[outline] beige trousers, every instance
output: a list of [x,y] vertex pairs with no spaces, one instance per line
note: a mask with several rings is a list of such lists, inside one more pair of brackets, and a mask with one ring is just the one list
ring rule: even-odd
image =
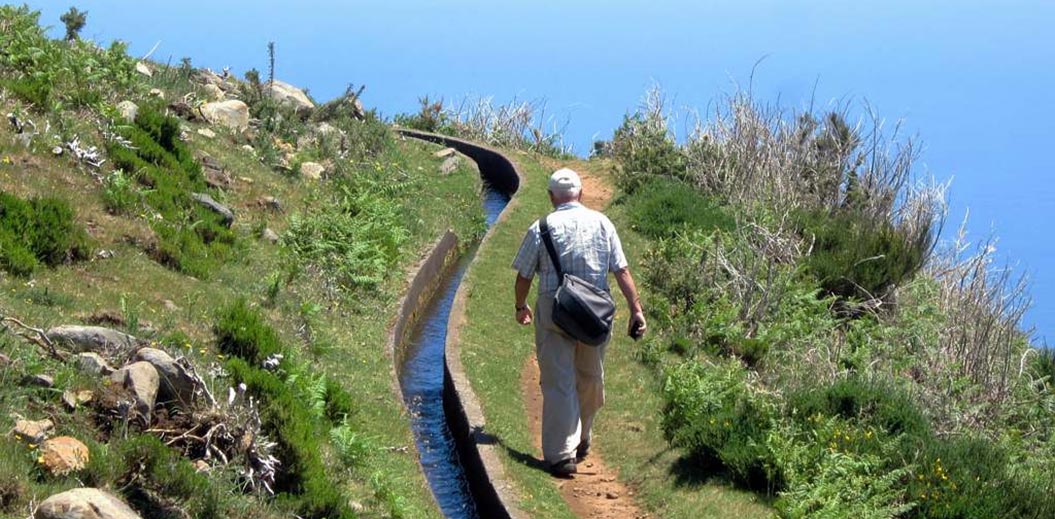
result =
[[543,399],[542,428],[542,449],[545,462],[549,464],[575,457],[575,450],[581,441],[590,442],[592,423],[597,412],[604,404],[604,380],[603,361],[607,343],[594,347],[580,343],[563,334],[552,321],[552,296],[541,296],[536,304],[535,319],[536,351],[540,372],[540,382]]

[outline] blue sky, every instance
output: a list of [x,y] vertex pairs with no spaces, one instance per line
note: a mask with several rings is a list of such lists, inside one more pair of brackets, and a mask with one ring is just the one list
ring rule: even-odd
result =
[[736,1],[487,1],[473,0],[368,2],[240,0],[224,2],[187,1],[150,3],[127,0],[29,2],[60,35],[59,15],[73,4],[90,14],[83,35],[103,42],[116,38],[130,42],[132,52],[141,55],[160,42],[153,58],[162,61],[190,56],[196,65],[218,69],[229,65],[238,75],[250,68],[267,69],[266,43],[277,42],[276,77],[308,88],[317,99],[326,100],[342,93],[348,84],[365,85],[364,102],[387,115],[415,110],[421,94],[457,102],[467,95],[546,100],[547,110],[581,154],[594,138],[608,138],[625,113],[636,106],[647,86],[659,83],[676,109],[707,109],[719,97],[747,86],[753,64],[764,57],[753,78],[755,96],[802,109],[814,93],[819,106],[870,104],[891,126],[898,120],[924,143],[919,171],[942,180],[952,178],[950,225],[956,226],[969,206],[971,236],[980,240],[991,232],[1000,237],[998,254],[1032,276],[1035,305],[1027,321],[1055,343],[1055,189],[1050,181],[1055,168],[1050,141],[1055,140],[1055,3],[1049,0],[823,1],[740,0]]

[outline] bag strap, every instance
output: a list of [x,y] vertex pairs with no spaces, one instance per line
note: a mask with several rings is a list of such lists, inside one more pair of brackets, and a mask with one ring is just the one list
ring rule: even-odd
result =
[[549,227],[546,220],[546,216],[540,219],[539,225],[541,237],[544,243],[550,257],[551,261],[557,272],[557,280],[563,280],[563,273],[558,256],[553,243]]

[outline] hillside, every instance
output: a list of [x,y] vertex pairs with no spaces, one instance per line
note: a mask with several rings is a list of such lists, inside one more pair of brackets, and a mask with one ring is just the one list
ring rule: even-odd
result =
[[548,209],[543,180],[554,168],[569,164],[584,172],[621,234],[642,292],[651,332],[640,344],[617,336],[607,360],[607,406],[598,419],[595,452],[618,472],[620,495],[602,497],[658,517],[1045,518],[1055,516],[1055,355],[1035,348],[1020,326],[1027,288],[994,263],[990,244],[939,243],[945,220],[944,192],[916,176],[914,143],[885,138],[877,122],[852,123],[844,114],[786,112],[740,95],[728,97],[685,143],[674,140],[662,95],[656,90],[588,160],[576,160],[533,120],[530,103],[459,113],[423,97],[420,112],[384,120],[363,105],[361,88],[322,104],[263,70],[238,77],[193,66],[136,61],[120,42],[104,48],[76,36],[84,21],[71,12],[68,41],[47,39],[37,15],[24,7],[0,8],[0,211],[0,503],[0,517],[45,517],[64,502],[95,503],[147,517],[437,517],[441,514],[423,476],[386,343],[409,273],[448,228],[470,244],[484,233],[480,175],[469,161],[397,135],[392,124],[462,137],[507,150],[524,176],[520,189],[468,270],[458,351],[509,479],[500,482],[530,517],[604,516],[561,497],[582,488],[556,482],[540,469],[531,415],[532,338],[510,316],[510,261],[525,228]]

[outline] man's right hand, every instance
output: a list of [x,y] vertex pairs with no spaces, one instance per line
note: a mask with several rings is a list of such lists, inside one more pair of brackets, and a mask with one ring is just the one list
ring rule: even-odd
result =
[[647,329],[647,324],[643,312],[636,312],[631,315],[628,326],[628,335],[635,340],[637,340],[644,336]]
[[531,323],[533,318],[533,314],[531,308],[528,306],[526,306],[516,312],[516,319],[519,324],[523,325],[527,325]]

